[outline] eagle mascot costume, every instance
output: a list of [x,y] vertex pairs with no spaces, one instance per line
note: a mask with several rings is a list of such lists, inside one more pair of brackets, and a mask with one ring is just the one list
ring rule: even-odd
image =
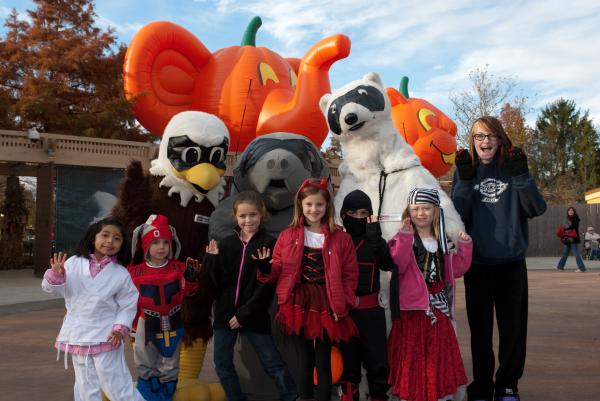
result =
[[[151,214],[165,215],[176,231],[181,243],[180,261],[184,262],[189,257],[202,261],[208,241],[208,223],[211,215],[224,193],[226,162],[229,140],[229,133],[224,123],[214,115],[196,111],[187,111],[175,115],[166,126],[160,144],[158,156],[151,164],[150,174],[145,173],[139,161],[133,161],[128,167],[120,188],[118,200],[111,213],[123,222],[131,232],[146,221]],[[213,298],[213,291],[208,284],[208,277],[202,270],[198,276],[199,288],[195,296],[185,301],[182,310],[182,317],[186,336],[184,340],[187,346],[182,348],[178,390],[184,384],[182,379],[196,379],[202,367],[207,341],[213,336],[210,318]],[[217,398],[207,395],[198,399],[210,400]]]

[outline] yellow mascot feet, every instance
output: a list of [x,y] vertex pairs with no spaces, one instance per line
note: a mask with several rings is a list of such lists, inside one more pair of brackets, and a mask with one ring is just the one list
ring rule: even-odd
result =
[[224,401],[226,398],[220,383],[206,384],[197,379],[202,368],[206,351],[206,343],[200,339],[196,339],[190,347],[183,346],[180,353],[180,369],[177,390],[172,401]]
[[[176,391],[173,396],[173,401],[225,401],[226,397],[221,385],[218,383],[207,384],[199,380],[198,377],[202,368],[206,351],[206,343],[198,338],[190,347],[182,347],[180,353],[180,369]],[[110,401],[104,394],[103,401]]]

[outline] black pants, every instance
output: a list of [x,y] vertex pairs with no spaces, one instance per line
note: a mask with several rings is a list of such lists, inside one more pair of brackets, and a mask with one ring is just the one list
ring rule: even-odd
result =
[[[474,381],[467,387],[468,400],[484,399],[491,400],[495,389],[497,396],[504,395],[507,388],[516,392],[518,381],[522,376],[525,364],[528,310],[528,289],[526,265],[525,260],[499,265],[481,265],[473,264],[464,277],[467,315],[471,333],[471,346]],[[495,385],[493,380],[495,361],[492,341],[495,310],[499,336],[499,350],[498,354],[499,366],[496,372]]]
[[[332,384],[331,361],[331,343],[327,337],[322,341],[318,339],[313,341],[299,336],[291,336],[290,338],[296,343],[296,347],[298,354],[298,358],[297,362],[299,366],[296,382],[300,399],[311,399],[314,397],[318,401],[330,401],[331,397]],[[317,371],[318,384],[315,391],[313,373],[315,366]]]
[[371,400],[387,400],[387,392],[389,388],[387,381],[389,373],[389,368],[387,358],[387,346],[385,314],[384,309],[380,307],[370,309],[360,310],[352,310],[350,314],[359,331],[359,338],[355,338],[349,343],[340,343],[343,360],[343,372],[341,381],[348,381],[356,384],[360,383],[362,374],[361,369],[361,363],[365,367]]

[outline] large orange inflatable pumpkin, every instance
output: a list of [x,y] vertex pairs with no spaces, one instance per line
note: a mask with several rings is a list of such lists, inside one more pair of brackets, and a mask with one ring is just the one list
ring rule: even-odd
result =
[[154,22],[145,26],[134,36],[126,54],[124,66],[124,83],[126,96],[134,101],[134,115],[143,126],[156,135],[162,135],[165,126],[172,116],[185,110],[198,110],[216,115],[222,119],[230,131],[230,151],[240,152],[258,135],[281,131],[290,132],[306,136],[319,148],[328,133],[327,125],[318,105],[320,97],[325,93],[330,92],[329,69],[334,62],[348,56],[350,49],[350,39],[343,35],[334,35],[318,42],[300,59],[285,59],[269,49],[255,46],[256,33],[261,24],[260,17],[255,17],[250,23],[244,35],[241,46],[231,46],[212,53],[191,33],[178,25],[168,22]]
[[439,177],[447,173],[454,163],[456,148],[457,125],[441,111],[430,103],[423,99],[409,97],[408,90],[408,77],[402,77],[399,91],[393,88],[385,88],[390,99],[392,108],[391,114],[395,127],[405,139],[407,143],[411,145],[423,164],[434,176]]

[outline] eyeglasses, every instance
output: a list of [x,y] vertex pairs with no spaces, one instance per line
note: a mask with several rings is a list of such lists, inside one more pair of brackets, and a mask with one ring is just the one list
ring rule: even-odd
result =
[[488,139],[491,141],[499,140],[498,139],[498,135],[492,133],[488,134],[481,133],[477,133],[473,135],[473,137],[475,140],[480,142],[487,138]]

